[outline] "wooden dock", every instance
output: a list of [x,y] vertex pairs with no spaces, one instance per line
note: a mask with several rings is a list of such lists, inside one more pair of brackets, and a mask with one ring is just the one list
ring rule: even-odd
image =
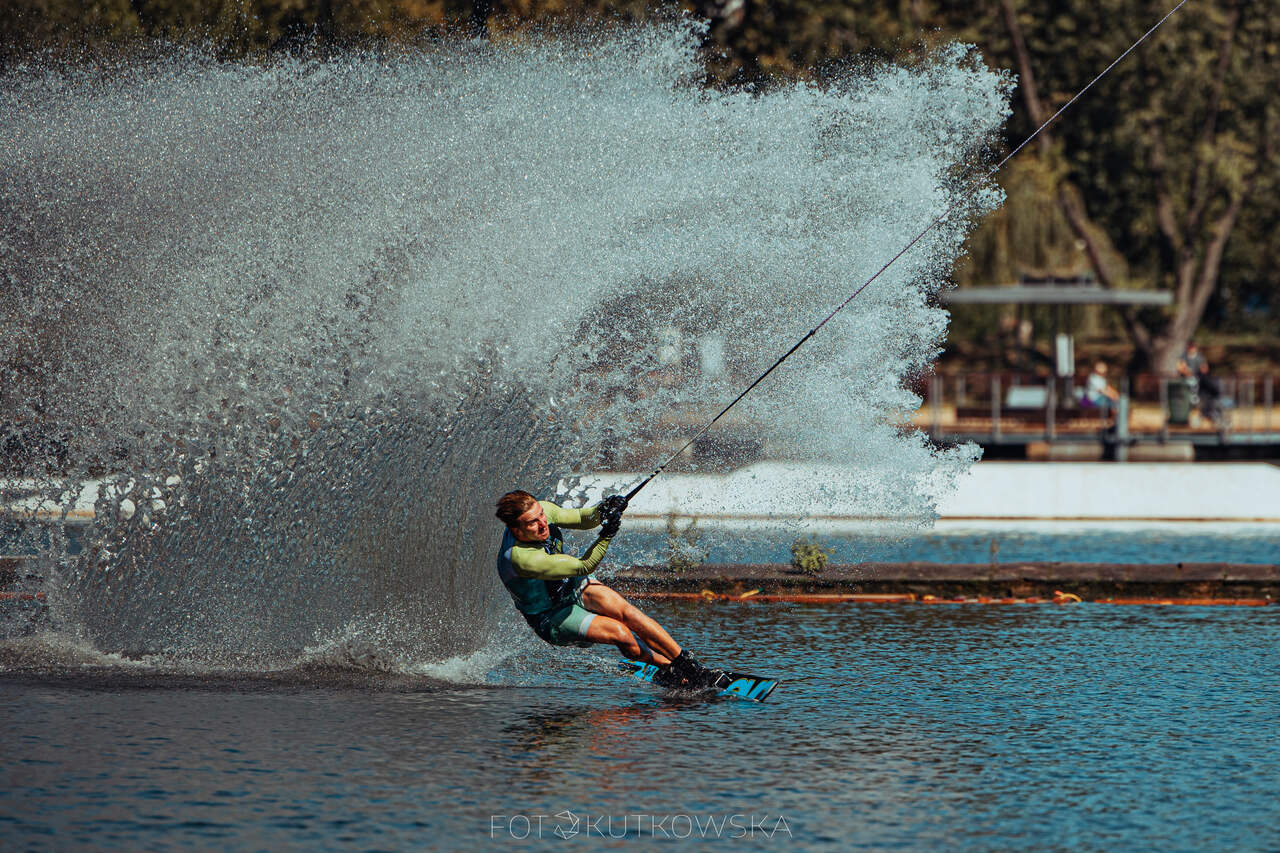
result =
[[701,565],[676,574],[665,567],[636,567],[610,573],[606,581],[628,595],[733,600],[821,602],[952,601],[1007,603],[1033,601],[1131,601],[1181,603],[1264,604],[1280,603],[1280,565],[1206,563],[1124,564],[1021,562],[1005,564],[871,563],[829,566],[818,575],[809,575],[785,565],[763,564]]

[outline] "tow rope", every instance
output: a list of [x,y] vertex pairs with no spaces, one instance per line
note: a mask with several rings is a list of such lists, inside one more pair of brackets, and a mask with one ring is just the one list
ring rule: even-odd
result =
[[918,234],[907,243],[860,286],[753,381],[682,446],[625,495],[629,502],[651,481],[664,471],[666,467],[705,434],[730,410],[820,330],[828,322],[848,305],[893,264],[960,206],[969,200],[982,184],[991,178],[1090,89],[1113,69],[1186,4],[1188,0],[1181,1],[1046,120],[1038,128],[984,175],[973,180],[958,198]]

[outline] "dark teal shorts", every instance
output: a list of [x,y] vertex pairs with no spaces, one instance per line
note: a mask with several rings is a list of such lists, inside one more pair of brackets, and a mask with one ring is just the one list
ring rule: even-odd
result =
[[596,614],[585,609],[581,603],[581,586],[570,599],[559,608],[547,614],[530,617],[526,615],[526,619],[539,637],[549,644],[561,646],[573,645],[588,646],[593,644],[586,639],[588,629]]

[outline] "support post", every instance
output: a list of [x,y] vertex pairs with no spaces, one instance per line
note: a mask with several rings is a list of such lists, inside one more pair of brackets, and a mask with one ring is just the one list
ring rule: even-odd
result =
[[[1232,409],[1223,405],[1220,398],[1216,413],[1219,419],[1217,426],[1220,444],[1226,445],[1228,436],[1232,429],[1232,420],[1233,416]],[[1240,391],[1241,383],[1238,376],[1234,376],[1230,379],[1229,392],[1225,396],[1232,401],[1233,406],[1240,406]]]
[[1120,462],[1126,462],[1128,457],[1129,433],[1129,421],[1130,401],[1128,377],[1122,379],[1122,389],[1117,404],[1115,419],[1115,461]]
[[992,375],[991,383],[992,431],[993,439],[997,441],[1001,439],[1001,426],[1000,422],[1001,406],[1001,381],[999,375]]
[[935,374],[930,377],[929,392],[932,427],[932,434],[935,440],[940,431],[940,390],[941,378]]
[[1056,413],[1057,391],[1057,381],[1055,377],[1050,377],[1047,387],[1046,414],[1046,428],[1045,432],[1047,440],[1052,443],[1056,438]]
[[[1255,396],[1256,379],[1250,376],[1240,380],[1240,398],[1237,402],[1236,408],[1242,415],[1247,404],[1248,412],[1248,419],[1244,426],[1245,432],[1253,432],[1254,426],[1256,405]],[[1229,418],[1231,415],[1226,413]]]
[[1163,444],[1168,442],[1169,434],[1169,385],[1170,379],[1164,375],[1160,375],[1158,384],[1159,390],[1159,402],[1161,414],[1160,441]]
[[1273,390],[1273,376],[1267,375],[1264,381],[1264,398],[1265,404],[1264,427],[1265,431],[1269,433],[1272,428]]

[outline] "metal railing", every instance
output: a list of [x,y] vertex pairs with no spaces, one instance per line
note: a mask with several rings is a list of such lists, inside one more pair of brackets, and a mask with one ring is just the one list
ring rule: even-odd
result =
[[1267,374],[1243,374],[1214,377],[1216,396],[1177,375],[1143,374],[1113,380],[1121,399],[1107,407],[1092,407],[1083,400],[1086,376],[1059,378],[1012,372],[933,375],[928,382],[925,403],[915,421],[935,436],[983,434],[999,441],[1012,434],[1031,434],[1049,441],[1104,431],[1123,441],[1132,436],[1168,441],[1177,434],[1235,436],[1244,443],[1250,440],[1280,441],[1280,416],[1276,411],[1276,375]]

